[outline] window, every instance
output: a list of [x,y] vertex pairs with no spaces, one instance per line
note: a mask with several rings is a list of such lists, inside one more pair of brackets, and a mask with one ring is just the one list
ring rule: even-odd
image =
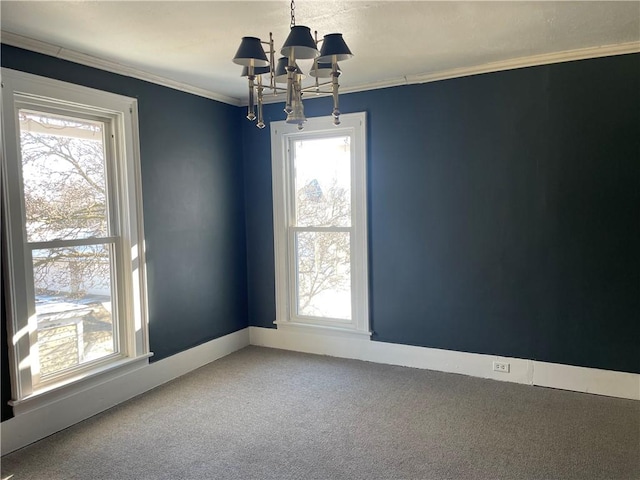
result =
[[297,125],[289,125],[284,122],[273,122],[271,126],[274,210],[274,234],[276,269],[276,323],[279,327],[291,325],[325,327],[346,332],[369,334],[366,219],[366,192],[365,113],[342,115],[340,127],[334,127],[332,117],[310,118],[302,131],[297,131]]
[[137,139],[137,105],[135,100],[82,87],[3,69],[3,86],[5,155],[3,161],[3,229],[4,233],[3,274],[6,278],[12,363],[13,404],[18,405],[43,393],[148,356],[140,179]]

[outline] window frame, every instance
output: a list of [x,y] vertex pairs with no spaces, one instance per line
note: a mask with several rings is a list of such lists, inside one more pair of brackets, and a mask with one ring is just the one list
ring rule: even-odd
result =
[[[274,237],[276,304],[276,324],[278,328],[301,327],[329,330],[346,334],[371,335],[369,328],[368,271],[366,136],[366,112],[340,115],[341,124],[335,127],[332,116],[309,118],[300,132],[296,125],[288,124],[284,121],[271,122],[271,137]],[[300,227],[295,225],[295,186],[291,142],[302,139],[324,138],[350,135],[351,159],[351,227]],[[296,233],[305,231],[350,232],[351,314],[351,321],[321,317],[297,315]]]
[[[84,381],[136,362],[148,362],[149,353],[141,178],[138,131],[137,103],[135,99],[13,70],[2,68],[3,127],[4,153],[2,162],[3,272],[5,287],[12,393],[11,405],[17,413],[31,409],[38,403],[64,394]],[[110,226],[107,237],[89,238],[89,242],[108,239],[112,254],[112,300],[117,319],[114,329],[119,335],[115,345],[117,352],[50,376],[42,381],[32,374],[31,359],[37,358],[37,320],[35,316],[32,252],[35,248],[52,248],[58,243],[81,243],[86,240],[29,242],[26,231],[18,114],[21,109],[61,114],[81,119],[97,120],[105,123],[105,156],[109,157],[105,167],[107,190],[107,215]]]

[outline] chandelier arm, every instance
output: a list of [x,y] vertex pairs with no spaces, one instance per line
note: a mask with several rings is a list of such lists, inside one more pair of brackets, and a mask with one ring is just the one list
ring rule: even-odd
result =
[[287,89],[283,87],[279,87],[278,86],[274,87],[266,87],[264,88],[268,88],[276,95],[278,95],[286,92]]
[[286,92],[286,88],[277,86],[277,85],[272,87],[271,85],[263,85],[263,90],[267,90],[274,94],[278,95]]
[[331,91],[319,91],[315,89],[319,87],[323,87],[328,85],[332,85],[334,83],[331,81],[325,81],[327,82],[318,83],[318,86],[316,87],[316,85],[311,85],[303,88],[300,90],[304,93],[314,92],[319,93],[332,93],[332,89]]

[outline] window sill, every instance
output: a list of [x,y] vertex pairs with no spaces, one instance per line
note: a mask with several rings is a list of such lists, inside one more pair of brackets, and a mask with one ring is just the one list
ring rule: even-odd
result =
[[31,394],[19,400],[12,400],[8,402],[14,409],[14,414],[19,415],[51,404],[80,392],[87,390],[118,377],[126,374],[148,365],[148,360],[154,353],[148,353],[134,358],[125,358],[108,364],[101,367],[70,378],[65,379],[37,390]]
[[273,322],[276,324],[278,329],[300,332],[301,333],[318,334],[352,338],[367,338],[371,336],[373,332],[367,331],[361,331],[350,328],[336,326],[313,324],[289,321],[278,320]]

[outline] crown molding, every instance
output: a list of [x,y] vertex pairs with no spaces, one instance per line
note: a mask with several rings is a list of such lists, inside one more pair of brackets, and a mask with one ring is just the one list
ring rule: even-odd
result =
[[[476,75],[558,63],[635,53],[640,53],[640,41],[634,42],[571,50],[560,52],[536,55],[488,63],[474,66],[457,68],[430,73],[411,75],[375,82],[357,85],[352,87],[340,88],[340,94],[353,93],[372,90],[406,85],[419,84]],[[283,95],[265,97],[264,104],[283,102]],[[331,93],[323,93],[316,96],[327,96]],[[243,106],[247,105],[246,99],[244,99]]]
[[111,61],[89,55],[9,32],[1,31],[0,36],[1,42],[5,44],[58,58],[91,67],[149,82],[231,105],[239,106],[243,103],[240,99],[224,95],[205,89],[170,79]]
[[425,83],[447,79],[530,67],[588,59],[640,52],[640,41],[621,44],[585,48],[545,54],[535,55],[508,60],[500,61],[469,67],[458,68],[440,72],[416,75],[406,77],[407,84]]
[[[406,85],[418,84],[482,74],[557,63],[635,53],[640,53],[640,41],[585,48],[545,54],[535,55],[477,65],[421,74],[398,77],[391,79],[342,88],[340,93],[345,94]],[[99,58],[5,31],[0,31],[2,43],[66,60],[118,74],[135,78],[235,106],[247,106],[247,98],[239,99],[190,85],[107,60]],[[267,95],[264,99],[265,104],[284,102],[284,95],[275,95]],[[316,96],[328,96],[330,93],[323,93]]]

